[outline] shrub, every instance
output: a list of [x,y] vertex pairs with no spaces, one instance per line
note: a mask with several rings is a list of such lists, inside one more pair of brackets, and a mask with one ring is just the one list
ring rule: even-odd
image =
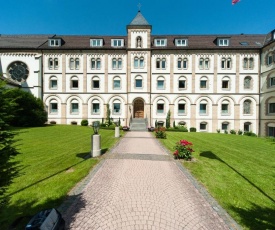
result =
[[88,126],[88,120],[85,119],[81,121],[81,126]]
[[184,132],[188,132],[188,131],[187,127],[183,126],[178,126],[177,129],[178,127],[179,131]]
[[71,124],[72,125],[77,125],[77,122],[76,121],[72,121]]
[[176,159],[183,159],[190,160],[192,157],[192,152],[194,152],[194,150],[192,148],[193,143],[186,141],[188,140],[181,140],[177,143],[176,144],[175,148],[174,146],[175,152],[173,154]]
[[243,131],[239,129],[238,131],[238,135],[242,135],[243,133]]
[[155,134],[156,138],[166,139],[166,131],[165,127],[157,127],[155,130]]
[[216,129],[217,133],[220,133],[220,129]]
[[255,137],[256,137],[258,136],[254,133],[250,131],[248,132],[244,132],[244,134],[243,135]]
[[196,128],[194,127],[190,127],[190,132],[196,132]]
[[224,130],[224,134],[228,134],[228,131],[226,130]]
[[230,130],[230,134],[236,134],[236,131],[234,130]]

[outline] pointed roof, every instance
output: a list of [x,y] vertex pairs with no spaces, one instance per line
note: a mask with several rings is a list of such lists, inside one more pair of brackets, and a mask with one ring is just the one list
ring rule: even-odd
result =
[[142,26],[146,26],[150,25],[141,13],[139,10],[136,16],[132,21],[130,24],[132,26],[140,25]]

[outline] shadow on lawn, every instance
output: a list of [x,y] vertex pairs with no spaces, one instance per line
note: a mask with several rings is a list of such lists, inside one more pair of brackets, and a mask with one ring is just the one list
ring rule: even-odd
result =
[[204,151],[206,152],[201,152],[200,155],[201,157],[205,157],[211,159],[217,160],[223,163],[235,172],[249,183],[261,193],[267,198],[274,203],[275,203],[275,200],[267,194],[260,188],[239,172],[234,168],[223,160],[214,154],[213,152],[209,151]]
[[252,204],[252,207],[249,209],[245,209],[232,206],[229,208],[240,215],[241,221],[242,224],[252,230],[270,229],[275,229],[275,209],[264,207],[259,206],[255,204]]

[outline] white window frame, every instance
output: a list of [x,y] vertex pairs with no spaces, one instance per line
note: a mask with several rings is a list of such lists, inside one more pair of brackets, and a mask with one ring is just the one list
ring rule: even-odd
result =
[[[164,90],[165,88],[165,78],[163,77],[158,77],[157,80],[157,89],[160,90]],[[163,82],[162,87],[159,87],[159,83],[158,85],[159,82]]]
[[53,39],[48,39],[48,46],[53,47],[60,47],[61,45],[61,39],[59,38],[60,39],[54,38],[56,39],[51,38]]
[[[58,112],[58,102],[55,100],[51,100],[50,103],[50,108],[48,109],[50,109],[49,113],[52,114],[57,114]],[[52,108],[55,106],[56,106],[56,108]]]
[[124,47],[124,39],[111,39],[111,46],[115,48]]
[[178,46],[187,46],[188,44],[188,39],[184,38],[186,39],[175,39],[175,45]]
[[[121,102],[119,100],[115,100],[113,103],[113,114],[116,115],[121,114]],[[117,105],[119,106],[119,110],[117,111],[115,110],[118,110],[114,107]]]
[[270,79],[270,87],[275,87],[275,76],[271,76],[273,77],[270,77],[269,81]]
[[[184,100],[180,100],[178,103],[178,111],[177,109],[178,115],[186,115],[186,102]],[[180,105],[184,105],[184,109],[182,113],[179,107]]]
[[[116,90],[120,90],[121,88],[121,78],[117,76],[113,78],[113,89]],[[116,86],[115,82],[119,82],[119,87],[116,87]]]
[[218,46],[229,46],[229,41],[230,43],[229,38],[219,38],[218,41]]
[[103,39],[90,39],[90,46],[93,47],[102,47],[103,45]]
[[[75,99],[73,99],[70,104],[71,106],[71,114],[79,114],[79,102]],[[74,108],[74,106],[76,106],[77,104],[77,108]],[[77,109],[76,110],[76,111],[73,110]]]
[[158,38],[154,39],[154,45],[158,47],[162,47],[167,46],[167,39],[165,38]]
[[[181,90],[185,90],[186,88],[187,81],[186,78],[181,76],[180,78],[179,76],[178,83],[178,89]],[[184,87],[180,87],[180,81],[183,81],[184,83]]]

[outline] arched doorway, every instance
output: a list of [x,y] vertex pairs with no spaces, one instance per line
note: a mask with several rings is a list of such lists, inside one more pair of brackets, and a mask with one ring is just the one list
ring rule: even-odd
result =
[[143,100],[139,99],[136,99],[134,102],[134,118],[144,118],[144,104]]

